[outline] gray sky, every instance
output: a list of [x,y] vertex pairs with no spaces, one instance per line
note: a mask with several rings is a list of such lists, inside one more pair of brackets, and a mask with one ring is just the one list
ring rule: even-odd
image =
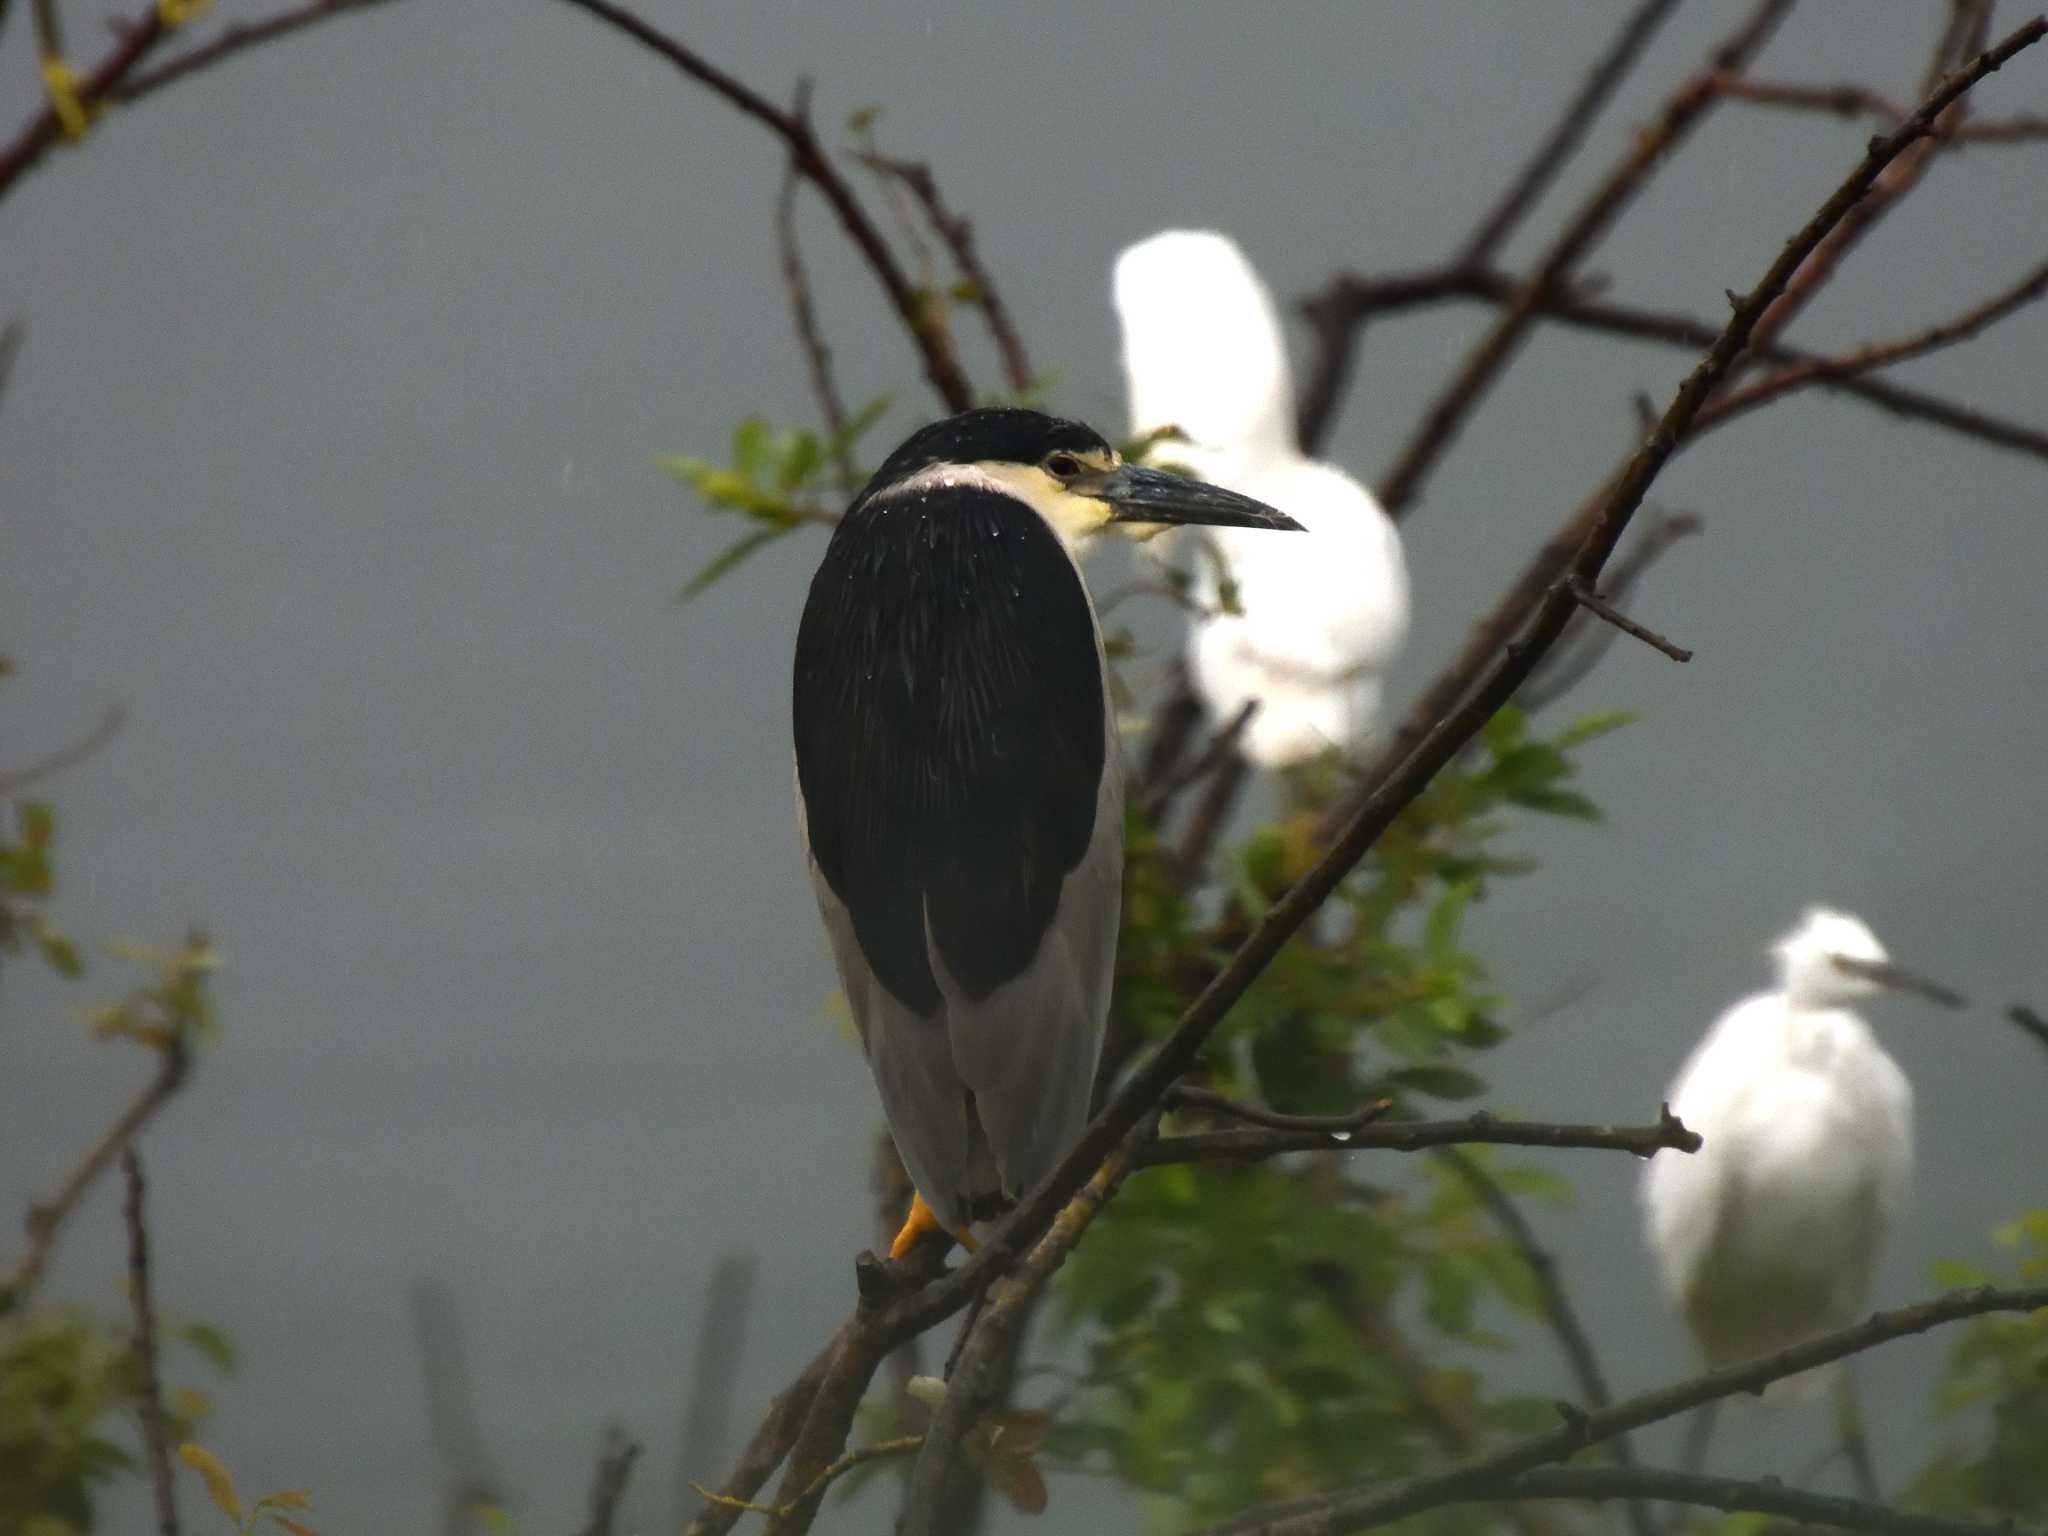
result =
[[[536,1531],[568,1527],[607,1415],[650,1442],[636,1508],[665,1511],[682,1382],[709,1263],[739,1245],[764,1257],[738,1412],[749,1420],[848,1304],[875,1106],[861,1063],[822,1014],[832,979],[790,825],[787,654],[817,541],[792,540],[686,611],[669,599],[722,538],[651,465],[657,453],[717,451],[740,414],[802,420],[811,409],[776,278],[770,219],[781,159],[762,131],[590,21],[548,0],[405,0],[240,60],[109,120],[0,207],[0,306],[30,328],[0,424],[0,649],[13,656],[0,763],[66,741],[118,700],[130,723],[102,754],[58,783],[63,920],[85,937],[171,937],[198,919],[220,935],[225,1040],[147,1139],[165,1304],[229,1327],[245,1357],[206,1436],[248,1486],[310,1485],[326,1530],[423,1528],[437,1493],[404,1297],[415,1276],[444,1276],[467,1323],[485,1430]],[[1544,875],[1502,885],[1473,930],[1502,990],[1528,1004],[1589,979],[1589,992],[1487,1062],[1502,1105],[1557,1118],[1640,1118],[1713,1013],[1766,978],[1764,946],[1817,898],[1860,911],[1902,959],[1967,989],[1980,1007],[1952,1018],[1884,1004],[1879,1026],[1919,1086],[1924,1173],[1878,1284],[1883,1301],[1923,1294],[1934,1255],[1986,1256],[1995,1219],[2039,1200],[2041,1055],[1990,1006],[2048,994],[2040,969],[2043,468],[1815,395],[1741,424],[1675,464],[1657,493],[1710,525],[1655,575],[1640,611],[1699,655],[1687,669],[1623,643],[1580,699],[1645,716],[1587,757],[1606,825],[1517,827]],[[980,238],[1063,409],[1114,427],[1122,414],[1107,271],[1120,246],[1166,224],[1229,230],[1284,296],[1333,269],[1429,264],[1462,237],[1610,31],[1616,6],[1318,6],[1034,7],[963,16],[937,4],[647,3],[647,10],[774,97],[815,72],[821,123],[880,101],[888,144],[931,161]],[[1632,391],[1668,397],[1684,357],[1541,333],[1406,524],[1418,616],[1402,685],[1412,689],[1628,439]],[[1710,314],[1754,277],[1859,151],[1865,128],[1729,109],[1703,130],[1596,260],[1623,298]],[[1805,342],[1843,345],[1908,330],[1969,305],[2037,260],[2048,200],[2037,151],[1981,147],[1944,160],[1799,326]],[[44,1189],[145,1068],[84,1040],[78,1010],[127,984],[110,960],[77,988],[10,966],[0,1009],[0,1210]],[[1635,1240],[1632,1167],[1585,1155],[1575,1210],[1542,1213],[1623,1391],[1673,1377],[1687,1362]],[[1376,329],[1332,454],[1371,479],[1483,317],[1441,309]],[[1938,6],[1799,12],[1759,73],[1911,90]],[[848,395],[898,390],[893,436],[931,409],[872,285],[814,203],[804,226]],[[1686,7],[1513,254],[1523,258],[1737,7]],[[2048,321],[2038,309],[1907,377],[2038,422]],[[67,1239],[51,1293],[118,1305],[115,1200],[101,1190]],[[1936,1340],[1870,1362],[1883,1445],[1911,1461]],[[33,105],[31,30],[19,15],[0,49],[0,122]],[[2042,109],[2048,65],[2030,55],[1980,92],[1987,110]],[[1755,1433],[1731,1441],[1731,1467],[1796,1472]],[[1563,1379],[1541,1343],[1515,1369],[1544,1389]],[[76,46],[101,46],[92,6],[72,5]]]

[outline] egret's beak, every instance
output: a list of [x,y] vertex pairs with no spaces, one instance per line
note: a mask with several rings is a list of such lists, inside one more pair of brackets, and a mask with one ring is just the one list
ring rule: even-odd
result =
[[1124,464],[1088,485],[1075,485],[1076,491],[1108,505],[1110,522],[1161,525],[1183,524],[1302,531],[1300,523],[1264,503],[1208,483],[1155,469]]
[[1889,989],[1913,994],[1950,1008],[1967,1007],[1966,999],[1951,989],[1886,962],[1876,962],[1834,954],[1831,959],[1835,967],[1846,974],[1862,978]]

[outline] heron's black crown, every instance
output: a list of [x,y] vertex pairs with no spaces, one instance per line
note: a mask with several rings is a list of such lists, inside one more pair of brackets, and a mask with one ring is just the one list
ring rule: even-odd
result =
[[1058,450],[1083,455],[1107,455],[1113,450],[1097,431],[1082,423],[1023,408],[984,406],[936,421],[912,434],[889,456],[864,489],[864,497],[902,481],[935,464],[1015,463],[1036,465]]

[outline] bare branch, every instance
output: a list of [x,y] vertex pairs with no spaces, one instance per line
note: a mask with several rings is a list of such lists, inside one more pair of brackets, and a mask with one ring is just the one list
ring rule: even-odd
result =
[[[1675,5],[1676,0],[1640,0],[1551,128],[1462,247],[1452,266],[1478,267],[1490,262],[1579,146],[1588,128]],[[1305,452],[1313,454],[1325,443],[1344,391],[1353,373],[1362,326],[1312,312],[1318,346],[1305,372],[1306,381],[1297,411],[1297,436]]]
[[600,1458],[594,1471],[589,1498],[589,1514],[580,1536],[611,1536],[619,1503],[623,1496],[634,1463],[642,1449],[618,1425],[607,1425],[601,1444]]
[[1755,1394],[1773,1382],[1951,1322],[1995,1312],[2031,1312],[2048,1307],[2048,1286],[2009,1290],[1985,1287],[1951,1293],[1913,1306],[1874,1314],[1860,1323],[1739,1365],[1636,1396],[1597,1412],[1569,1411],[1561,1427],[1443,1471],[1412,1477],[1376,1487],[1359,1487],[1260,1507],[1203,1530],[1198,1536],[1332,1536],[1374,1528],[1444,1504],[1499,1498],[1512,1479],[1612,1439],[1615,1435],[1675,1417],[1700,1405],[1744,1393]]
[[[1548,707],[1575,689],[1596,667],[1620,631],[1585,614],[1566,631],[1571,650],[1559,649],[1523,690],[1520,706],[1531,715]],[[1607,601],[1621,609],[1640,578],[1674,545],[1700,531],[1703,524],[1699,516],[1690,512],[1657,513],[1635,538],[1629,550],[1610,565],[1605,579]],[[1573,643],[1570,630],[1583,631],[1584,639]]]
[[485,1449],[478,1421],[464,1337],[453,1295],[445,1281],[428,1277],[414,1283],[409,1298],[415,1338],[421,1361],[431,1441],[442,1470],[443,1492],[442,1530],[451,1536],[482,1529],[478,1511],[503,1504],[505,1489]]
[[1031,388],[1036,380],[1020,335],[1006,305],[979,254],[970,220],[949,210],[928,164],[867,151],[857,157],[866,165],[899,181],[913,196],[952,257],[959,277],[972,287],[1004,369],[1011,390],[1020,394]]
[[[831,442],[834,462],[842,488],[850,488],[855,480],[850,451],[844,439],[847,418],[832,369],[831,356],[816,315],[808,275],[802,259],[795,224],[796,198],[803,174],[792,153],[779,190],[775,223],[780,267],[795,329],[807,363],[812,389]],[[800,80],[792,110],[794,117],[809,126],[810,81]]]
[[1454,1120],[1367,1123],[1356,1129],[1324,1130],[1242,1129],[1180,1134],[1158,1138],[1139,1153],[1139,1166],[1218,1160],[1255,1160],[1299,1151],[1348,1152],[1371,1150],[1413,1152],[1465,1143],[1616,1150],[1647,1158],[1662,1150],[1697,1152],[1702,1139],[1666,1110],[1659,1123],[1637,1127],[1603,1126],[1504,1120],[1483,1111]]
[[18,767],[9,769],[0,768],[0,797],[13,795],[34,784],[86,761],[100,750],[125,725],[125,708],[116,702],[107,706],[100,719],[80,738]]
[[1295,1115],[1280,1113],[1187,1084],[1178,1084],[1166,1093],[1165,1102],[1169,1109],[1193,1108],[1264,1128],[1324,1134],[1349,1134],[1376,1122],[1394,1107],[1391,1099],[1376,1100],[1351,1113],[1332,1115]]
[[1791,0],[1761,0],[1741,27],[1715,48],[1706,66],[1671,95],[1653,123],[1635,136],[1625,154],[1571,219],[1525,283],[1503,309],[1490,331],[1472,350],[1456,377],[1436,398],[1382,480],[1379,498],[1388,515],[1398,520],[1416,499],[1430,471],[1455,439],[1466,418],[1513,357],[1537,314],[1542,296],[1559,287],[1719,99],[1712,86],[1715,76],[1741,70],[1762,48],[1788,10]]
[[[1341,276],[1307,305],[1338,317],[1355,313],[1359,318],[1460,299],[1506,305],[1523,285],[1523,279],[1497,272],[1464,272],[1448,268],[1373,277]],[[1858,397],[1895,415],[1936,425],[1993,445],[2048,459],[2048,432],[2014,423],[1928,393],[1853,374],[1835,375],[1821,367],[1810,376],[1808,383]],[[1719,328],[1688,314],[1607,304],[1570,292],[1550,294],[1538,300],[1538,310],[1546,318],[1565,325],[1697,351],[1711,345]],[[1782,364],[1827,364],[1825,356],[1775,344],[1750,348],[1756,358]]]
[[99,1174],[122,1152],[167,1099],[182,1086],[190,1066],[189,1049],[181,1036],[173,1035],[157,1048],[158,1058],[156,1074],[87,1151],[53,1197],[31,1206],[26,1219],[28,1246],[0,1300],[0,1315],[23,1304],[32,1294],[48,1264],[61,1228]]
[[[1560,1278],[1556,1258],[1544,1248],[1523,1211],[1506,1189],[1477,1161],[1452,1147],[1435,1152],[1434,1157],[1469,1187],[1522,1258],[1536,1284],[1543,1313],[1576,1383],[1582,1403],[1596,1411],[1610,1406],[1613,1398],[1593,1344]],[[1643,1497],[1624,1494],[1630,1527],[1636,1536],[1661,1536]],[[1637,1464],[1627,1435],[1619,1434],[1609,1444],[1617,1465],[1632,1469]]]
[[835,167],[808,123],[778,107],[677,40],[612,0],[561,0],[607,24],[664,59],[767,128],[783,141],[799,171],[821,191],[882,288],[921,356],[927,379],[949,411],[966,410],[973,402],[973,391],[956,357],[938,309],[910,281],[846,178]]
[[1679,646],[1659,633],[1635,622],[1581,582],[1573,580],[1564,583],[1564,591],[1579,605],[1617,630],[1638,640],[1680,663],[1690,662],[1694,653],[1690,650]]
[[1014,1271],[993,1282],[987,1303],[949,1376],[947,1396],[935,1413],[914,1465],[898,1536],[939,1536],[938,1519],[949,1477],[961,1457],[966,1434],[987,1409],[1007,1374],[998,1368],[1029,1311],[1032,1299],[1062,1264],[1096,1216],[1134,1168],[1141,1149],[1152,1140],[1159,1118],[1156,1110],[1141,1119],[1118,1148],[1058,1216]]
[[1805,1492],[1774,1480],[1748,1481],[1660,1469],[1622,1468],[1541,1468],[1506,1481],[1495,1496],[1520,1499],[1659,1500],[1735,1512],[1751,1512],[1781,1516],[1800,1523],[1885,1536],[2017,1536],[2011,1522],[1985,1523],[1908,1512],[1881,1504]]
[[1871,116],[1893,124],[1905,117],[1905,110],[1874,90],[1855,84],[1827,85],[1761,81],[1733,74],[1717,76],[1713,82],[1715,91],[1724,98],[1777,108],[1824,113],[1842,117]]
[[108,100],[128,104],[259,44],[282,38],[342,14],[384,4],[391,0],[309,0],[303,4],[260,20],[229,26],[203,45],[196,46],[160,64],[117,83],[108,94]]
[[2032,1009],[2016,1004],[2009,1008],[2007,1016],[2010,1021],[2045,1047],[2048,1047],[2048,1022]]
[[160,1536],[177,1536],[178,1526],[169,1449],[158,1369],[156,1322],[149,1281],[148,1239],[144,1211],[145,1182],[139,1158],[131,1145],[122,1146],[120,1156],[126,1191],[123,1210],[128,1239],[128,1272],[130,1299],[135,1322],[134,1350],[139,1378],[138,1409]]
[[1838,356],[1785,365],[1763,378],[1719,398],[1703,409],[1691,428],[1695,437],[1789,392],[1822,380],[1837,380],[1916,357],[1974,338],[1987,328],[2048,293],[2048,262],[2043,262],[2009,288],[1953,318],[1889,342],[1873,344]]

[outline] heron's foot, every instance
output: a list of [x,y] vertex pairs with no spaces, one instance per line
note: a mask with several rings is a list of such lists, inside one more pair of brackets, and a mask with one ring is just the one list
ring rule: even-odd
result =
[[41,68],[46,93],[63,135],[72,142],[81,139],[87,131],[90,119],[87,107],[79,95],[78,78],[61,54],[51,53],[44,56]]
[[889,1257],[893,1262],[905,1258],[925,1235],[932,1233],[941,1233],[956,1241],[968,1252],[973,1252],[978,1245],[971,1235],[965,1232],[953,1233],[944,1227],[919,1192],[914,1195],[913,1202],[902,1226],[891,1243]]
[[183,25],[195,19],[210,7],[212,0],[157,0],[158,14],[163,25],[168,28]]

